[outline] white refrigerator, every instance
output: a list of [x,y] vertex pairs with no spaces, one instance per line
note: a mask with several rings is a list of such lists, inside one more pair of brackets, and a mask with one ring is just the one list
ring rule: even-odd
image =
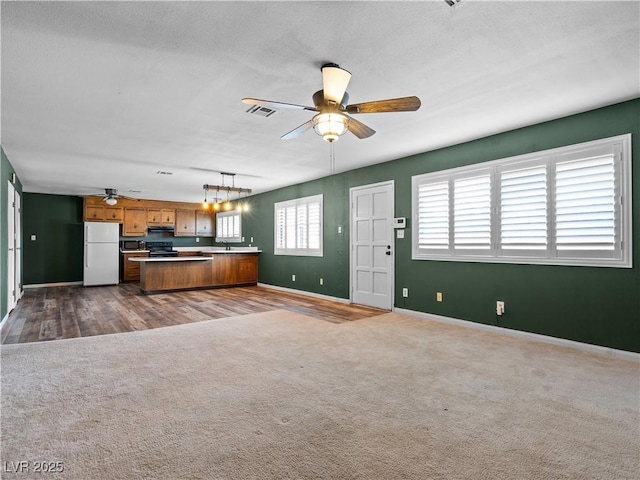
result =
[[119,284],[119,223],[84,222],[84,267],[83,282],[84,286]]

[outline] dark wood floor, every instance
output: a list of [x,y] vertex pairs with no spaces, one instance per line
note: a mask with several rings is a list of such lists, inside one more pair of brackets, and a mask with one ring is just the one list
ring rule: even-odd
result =
[[177,292],[152,295],[141,295],[138,284],[123,284],[116,286],[94,287],[73,286],[27,289],[0,332],[2,344],[24,343],[134,331],[274,310],[283,309],[335,323],[357,320],[386,313],[385,311],[363,306],[353,305],[261,287],[245,287]]

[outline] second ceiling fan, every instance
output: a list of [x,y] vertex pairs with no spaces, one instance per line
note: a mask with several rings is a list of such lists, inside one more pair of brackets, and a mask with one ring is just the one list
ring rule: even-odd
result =
[[276,109],[282,109],[305,110],[318,112],[314,117],[281,137],[283,139],[297,138],[308,130],[312,128],[328,142],[334,142],[348,130],[360,139],[368,138],[373,135],[376,131],[349,115],[353,114],[414,111],[421,106],[420,98],[413,96],[367,102],[348,105],[349,95],[346,90],[351,77],[351,73],[341,68],[337,64],[327,63],[322,66],[323,88],[312,95],[314,107],[252,98],[245,98],[241,101],[246,104]]

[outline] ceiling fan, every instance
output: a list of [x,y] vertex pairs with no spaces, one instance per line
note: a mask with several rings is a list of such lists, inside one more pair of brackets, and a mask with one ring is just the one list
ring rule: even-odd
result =
[[103,201],[108,205],[112,206],[117,204],[117,199],[119,198],[123,198],[123,197],[117,194],[117,189],[111,188],[104,188],[105,192],[102,196],[102,194],[97,194],[92,196],[99,196],[103,197],[102,200]]
[[349,115],[355,114],[391,112],[416,111],[421,105],[420,98],[413,96],[367,102],[348,105],[349,95],[346,90],[352,74],[335,63],[326,63],[321,68],[323,83],[323,89],[316,92],[312,95],[314,107],[250,98],[245,98],[241,101],[246,104],[276,109],[282,109],[305,110],[318,112],[314,117],[281,137],[283,139],[297,138],[308,130],[312,128],[328,142],[334,142],[348,130],[360,139],[369,138],[376,131]]

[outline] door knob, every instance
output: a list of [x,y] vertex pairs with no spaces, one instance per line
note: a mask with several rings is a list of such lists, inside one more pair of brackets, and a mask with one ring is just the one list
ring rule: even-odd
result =
[[391,255],[391,251],[389,250],[385,252],[387,256]]

